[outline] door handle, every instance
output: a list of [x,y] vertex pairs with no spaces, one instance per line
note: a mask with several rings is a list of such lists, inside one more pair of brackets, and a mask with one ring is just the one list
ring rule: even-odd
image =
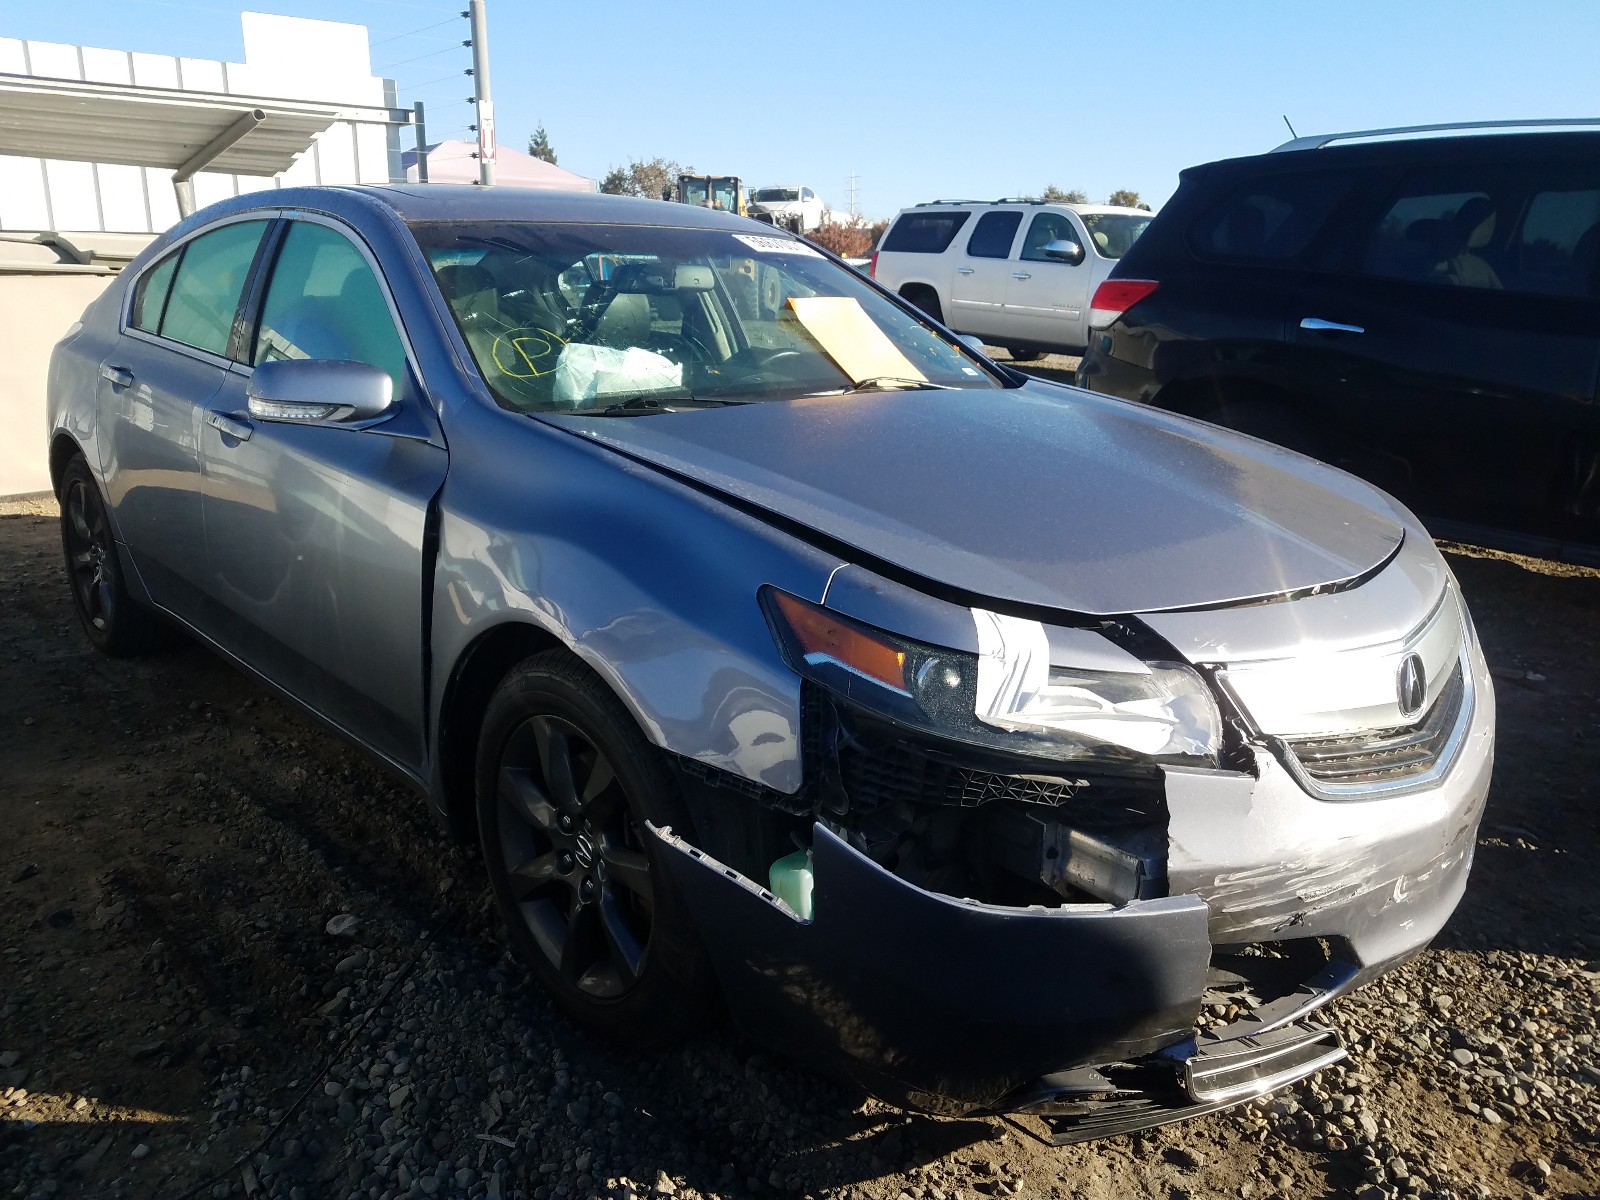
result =
[[957,267],[957,273],[963,275],[970,275],[974,273],[974,269],[969,267]]
[[207,423],[222,433],[239,441],[247,441],[253,433],[253,426],[247,422],[225,414],[210,411],[207,416]]
[[125,367],[109,365],[102,363],[99,368],[100,377],[116,387],[123,388],[131,387],[135,381],[135,377],[132,371]]
[[1323,332],[1338,332],[1356,334],[1365,333],[1364,327],[1357,325],[1337,322],[1315,317],[1305,317],[1300,322],[1300,328],[1305,330]]
[[1026,272],[1015,272],[1010,276],[1014,279],[1019,280],[1026,280],[1031,279],[1031,274]]

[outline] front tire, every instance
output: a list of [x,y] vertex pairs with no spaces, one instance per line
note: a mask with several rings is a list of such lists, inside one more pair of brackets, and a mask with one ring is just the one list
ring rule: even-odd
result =
[[1006,347],[1010,360],[1017,362],[1030,362],[1039,360],[1045,356],[1045,352],[1033,349]]
[[621,703],[588,669],[561,649],[534,655],[512,671],[490,699],[479,742],[476,778],[479,833],[491,885],[514,951],[569,1016],[603,1034],[637,1045],[668,1045],[699,1029],[715,1007],[716,985],[687,908],[661,867],[664,855],[672,853],[647,832],[645,821],[687,833],[689,820],[671,775]]
[[943,323],[942,309],[936,292],[927,287],[915,286],[906,288],[901,294],[902,298],[919,308],[935,321]]
[[99,487],[82,454],[72,457],[63,472],[59,494],[61,533],[65,564],[76,612],[91,643],[103,653],[113,657],[133,657],[160,649],[169,639],[160,618],[135,600],[126,588],[118,552]]

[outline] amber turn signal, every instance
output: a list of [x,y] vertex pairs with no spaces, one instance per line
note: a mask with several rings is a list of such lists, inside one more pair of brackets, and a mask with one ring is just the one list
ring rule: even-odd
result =
[[909,692],[905,673],[906,655],[904,651],[877,639],[825,609],[812,605],[780,591],[772,590],[771,599],[808,662],[832,661],[850,671],[903,693]]

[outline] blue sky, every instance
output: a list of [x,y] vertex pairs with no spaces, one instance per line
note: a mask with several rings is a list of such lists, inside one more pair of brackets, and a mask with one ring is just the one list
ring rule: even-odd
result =
[[[1368,3],[1136,0],[1089,4],[1020,0],[976,4],[811,0],[800,3],[683,4],[665,0],[489,0],[491,65],[501,142],[519,147],[542,120],[563,165],[593,177],[632,158],[670,157],[707,171],[740,174],[750,184],[810,183],[835,207],[846,207],[848,175],[857,173],[861,210],[874,217],[935,196],[989,198],[1041,190],[1047,184],[1082,188],[1096,201],[1125,186],[1159,207],[1187,164],[1265,150],[1287,138],[1283,113],[1301,134],[1404,124],[1513,117],[1597,115],[1594,56],[1600,41],[1600,3],[1556,0],[1516,8],[1477,0]],[[264,0],[255,10],[357,22],[371,29],[374,67],[400,81],[402,101],[426,100],[431,134],[448,135],[469,123],[466,24],[447,0]],[[214,58],[242,57],[238,7],[219,0],[0,0],[0,35]]]

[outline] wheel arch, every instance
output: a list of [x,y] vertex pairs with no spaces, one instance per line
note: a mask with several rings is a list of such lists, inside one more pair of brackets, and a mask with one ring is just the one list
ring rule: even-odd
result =
[[81,444],[69,433],[63,430],[57,430],[52,436],[49,448],[48,466],[52,492],[59,497],[62,477],[67,465],[73,457],[81,454],[87,456]]
[[476,838],[475,769],[478,738],[490,698],[499,685],[517,665],[534,654],[566,645],[547,629],[525,621],[509,621],[494,626],[475,637],[457,657],[438,707],[436,804],[446,832],[453,840],[467,842]]

